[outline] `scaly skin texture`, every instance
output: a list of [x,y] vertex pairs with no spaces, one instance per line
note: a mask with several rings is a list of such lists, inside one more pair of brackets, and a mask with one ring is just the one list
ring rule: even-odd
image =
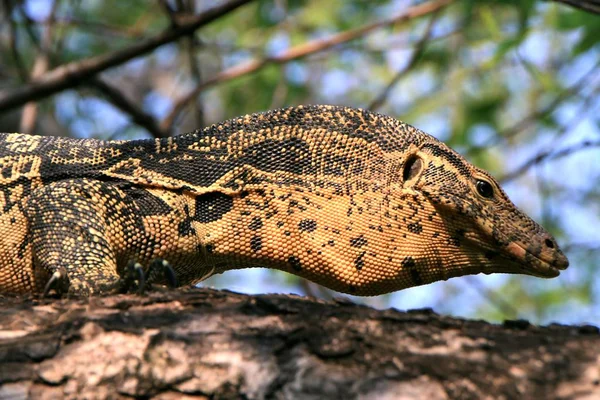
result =
[[118,287],[128,262],[134,260],[147,267],[154,259],[167,259],[174,268],[180,284],[193,284],[210,274],[231,269],[262,266],[290,272],[340,292],[362,295],[375,295],[467,274],[504,272],[554,277],[569,263],[549,234],[515,207],[489,174],[475,167],[439,141],[417,129],[392,118],[363,110],[328,106],[301,106],[236,118],[199,131],[167,139],[110,142],[9,134],[0,135],[0,294],[40,293],[52,275],[58,272],[69,294],[81,295],[109,292]]

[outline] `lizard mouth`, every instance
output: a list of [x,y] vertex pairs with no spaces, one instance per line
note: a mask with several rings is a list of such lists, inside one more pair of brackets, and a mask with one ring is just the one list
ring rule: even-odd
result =
[[551,278],[559,276],[561,270],[564,270],[568,267],[569,263],[566,257],[560,253],[556,253],[552,258],[548,257],[538,256],[527,250],[515,242],[511,242],[506,248],[507,253],[514,257],[522,267],[524,270],[523,272],[530,275],[546,278]]

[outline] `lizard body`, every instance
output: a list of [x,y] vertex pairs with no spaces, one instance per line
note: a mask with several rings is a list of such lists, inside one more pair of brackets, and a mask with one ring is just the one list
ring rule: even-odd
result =
[[488,173],[470,164],[443,143],[417,129],[392,118],[363,110],[331,106],[301,106],[235,118],[192,133],[164,139],[129,141],[105,141],[2,134],[0,138],[0,294],[39,293],[57,270],[67,284],[69,294],[84,295],[114,290],[131,259],[145,266],[155,259],[169,260],[181,284],[194,284],[207,275],[235,268],[268,267],[293,273],[338,291],[359,295],[375,295],[465,274],[504,272],[554,277],[569,264],[554,240],[546,231],[515,207]]

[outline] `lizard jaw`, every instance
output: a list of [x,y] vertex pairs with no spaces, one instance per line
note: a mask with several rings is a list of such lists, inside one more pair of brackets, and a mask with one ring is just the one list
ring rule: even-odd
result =
[[528,274],[539,277],[548,278],[556,277],[560,275],[560,270],[564,270],[568,267],[569,263],[566,257],[561,254],[556,258],[551,260],[547,260],[533,254],[515,242],[512,242],[506,246],[506,250],[509,254],[516,258]]

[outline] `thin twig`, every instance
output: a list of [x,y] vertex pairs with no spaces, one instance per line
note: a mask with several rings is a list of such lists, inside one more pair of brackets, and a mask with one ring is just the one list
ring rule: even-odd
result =
[[[201,71],[195,55],[197,46],[194,34],[193,32],[178,47],[181,47],[187,56],[190,75],[195,85],[201,84]],[[192,2],[184,2],[181,0],[176,1],[176,8],[173,8],[167,0],[161,0],[160,2],[174,27],[178,25],[181,18],[189,15],[193,15],[195,11],[195,4]],[[202,129],[204,126],[204,117],[202,101],[198,95],[195,100],[195,118],[194,125],[196,129]]]
[[[188,61],[190,70],[190,74],[195,84],[198,85],[202,80],[201,68],[196,57],[197,43],[193,34],[188,37],[186,41]],[[204,109],[201,97],[197,95],[195,103],[195,124],[196,129],[201,129],[205,126]],[[189,7],[194,7],[193,4],[189,4]],[[188,11],[194,12],[193,8]]]
[[[521,132],[544,116],[554,111],[560,104],[579,93],[581,90],[589,85],[589,78],[593,76],[597,71],[597,63],[593,68],[571,87],[567,88],[560,93],[546,106],[529,114],[519,121],[510,127],[503,130],[497,135],[497,141],[515,136],[516,135]],[[488,145],[493,145],[497,143],[492,143]]]
[[22,82],[27,82],[29,79],[29,73],[21,56],[19,52],[17,44],[18,36],[18,31],[17,26],[14,20],[11,16],[13,5],[10,0],[5,0],[3,1],[6,12],[6,17],[9,22],[9,35],[8,39],[10,44],[10,48],[17,71]]
[[374,111],[380,108],[386,101],[392,90],[405,75],[413,69],[413,68],[419,61],[427,43],[431,37],[433,27],[440,13],[436,13],[431,18],[428,23],[425,31],[422,36],[416,44],[412,53],[411,57],[405,66],[405,67],[399,70],[380,94],[372,101],[368,107],[369,109]]
[[158,125],[156,119],[150,114],[146,113],[126,98],[124,94],[114,87],[98,77],[93,77],[89,82],[90,86],[98,90],[109,99],[111,103],[130,116],[133,122],[148,130],[149,133],[156,138],[168,137],[170,133],[161,130]]
[[193,32],[197,29],[248,3],[253,0],[233,0],[222,5],[210,9],[200,14],[186,19],[176,28],[168,30],[138,44],[107,54],[63,65],[48,72],[33,82],[8,91],[0,91],[0,112],[5,112],[20,106],[28,102],[49,96],[66,89],[78,86],[91,77],[107,69],[124,63],[132,59],[148,53],[165,44],[170,43]]
[[288,96],[289,90],[289,83],[286,77],[285,72],[282,68],[279,72],[280,77],[275,88],[272,93],[271,100],[269,107],[269,109],[273,109],[280,108],[285,104],[286,97]]
[[175,14],[176,16],[176,10],[173,8],[168,0],[160,0],[159,2],[161,7],[162,7],[169,17],[169,18],[171,22],[172,26],[177,26]]
[[24,23],[23,25],[28,36],[33,45],[36,46],[37,50],[41,50],[41,46],[39,38],[37,32],[33,28],[33,26],[37,25],[36,21],[30,18],[30,17],[25,11],[21,3],[17,9],[17,11],[23,19]]
[[[44,24],[45,25],[41,40],[40,39],[38,53],[30,75],[33,80],[47,72],[50,66],[50,57],[53,35],[54,20],[59,1],[55,1],[47,19]],[[25,104],[21,117],[19,130],[23,133],[31,134],[34,130],[38,116],[38,104],[32,101]],[[28,29],[32,31],[30,23],[31,21],[26,15],[28,22]],[[24,15],[25,10],[21,10]]]
[[597,73],[597,68],[600,63],[598,63],[576,83],[570,87],[564,90],[549,103],[544,107],[528,115],[509,128],[503,130],[497,137],[500,139],[505,139],[514,136],[525,129],[533,123],[539,120],[539,119],[552,112],[564,101],[579,93],[581,90],[589,85],[589,78],[593,76]]
[[[404,50],[410,47],[414,49],[415,45],[414,42],[401,38],[394,39],[380,43],[366,43],[360,50],[372,53],[384,53],[393,50]],[[442,41],[450,38],[462,32],[464,27],[460,26],[443,33],[438,33],[437,35],[431,34],[427,42],[430,43]],[[344,48],[352,48],[351,44]]]
[[481,296],[486,299],[495,307],[506,316],[513,318],[519,314],[514,306],[505,300],[502,295],[494,291],[487,288],[480,280],[473,276],[466,276],[463,277],[472,288]]
[[499,180],[502,182],[507,182],[513,180],[524,173],[533,166],[545,161],[554,160],[566,157],[585,149],[600,147],[600,141],[593,141],[587,140],[575,145],[567,147],[556,152],[546,151],[539,153],[531,159],[527,161],[521,166],[514,171],[507,174]]
[[[197,46],[195,42],[194,37],[189,37],[187,41],[188,50],[187,50],[190,73],[193,79],[196,84],[200,84],[202,77],[201,70],[199,66],[195,55]],[[204,127],[205,123],[204,113],[204,109],[202,101],[201,96],[195,96],[195,125],[196,129],[200,129]]]
[[596,0],[554,0],[554,1],[568,5],[591,13],[600,14],[600,1]]
[[567,243],[560,246],[564,252],[582,251],[585,252],[600,252],[600,243],[596,242],[574,242],[572,243]]
[[[532,167],[545,161],[561,158],[568,156],[583,149],[600,146],[600,141],[590,141],[588,140],[555,152],[551,148],[540,152],[530,159],[525,162],[519,167],[499,179],[502,182],[507,182],[515,179],[526,172]],[[600,85],[595,88],[585,100],[577,113],[567,123],[560,127],[559,131],[561,136],[568,131],[572,130],[580,124],[584,120],[583,116],[591,111],[589,108],[590,104],[597,99],[597,95],[600,90]]]
[[534,111],[524,117],[516,123],[509,127],[497,133],[494,138],[484,145],[474,146],[468,150],[468,155],[470,156],[497,144],[501,141],[515,136],[529,127],[543,117],[549,114],[565,101],[580,93],[581,90],[589,86],[590,78],[594,77],[597,73],[597,69],[600,64],[599,59],[594,66],[587,72],[574,84],[560,92],[553,100],[544,107]]
[[223,71],[199,85],[187,94],[176,100],[173,109],[161,123],[162,129],[170,129],[179,115],[188,103],[205,90],[219,83],[251,74],[271,64],[282,64],[320,52],[327,50],[338,45],[363,36],[368,33],[377,29],[394,24],[403,22],[438,11],[452,2],[452,0],[437,0],[411,7],[398,15],[391,18],[365,25],[358,28],[342,32],[324,39],[316,39],[291,48],[277,55],[263,58],[251,60]]
[[125,38],[133,41],[138,40],[143,40],[143,30],[138,25],[123,27],[116,25],[110,25],[109,23],[83,19],[72,16],[62,16],[56,19],[55,24],[58,27],[62,29],[73,27],[90,34],[100,36],[104,38],[108,36],[119,38]]

